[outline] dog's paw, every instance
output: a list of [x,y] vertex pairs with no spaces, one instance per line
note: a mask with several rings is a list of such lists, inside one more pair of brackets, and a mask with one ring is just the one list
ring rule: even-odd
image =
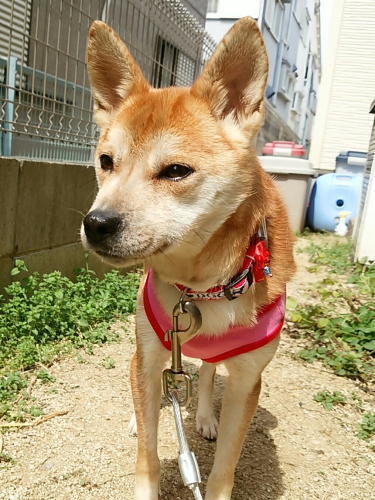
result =
[[135,413],[133,413],[128,426],[128,432],[130,436],[137,436],[137,424],[136,420]]
[[199,434],[206,439],[211,441],[216,440],[218,431],[218,421],[214,415],[208,416],[210,417],[205,416],[197,415],[196,420],[196,428]]

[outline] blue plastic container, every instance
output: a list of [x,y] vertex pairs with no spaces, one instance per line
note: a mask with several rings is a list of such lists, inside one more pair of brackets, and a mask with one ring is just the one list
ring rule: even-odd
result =
[[360,201],[363,177],[362,175],[333,173],[320,176],[315,183],[311,195],[307,218],[308,224],[313,230],[324,230],[333,232],[338,222],[338,218],[341,211],[346,211],[350,212],[349,219],[354,219],[358,211]]

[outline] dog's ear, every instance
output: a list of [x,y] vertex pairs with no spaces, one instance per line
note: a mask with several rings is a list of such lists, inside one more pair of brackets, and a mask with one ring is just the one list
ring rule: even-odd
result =
[[198,79],[194,84],[191,90],[192,94],[207,101],[213,114],[220,120],[230,115],[239,123],[256,132],[263,122],[264,106],[263,102],[268,73],[268,57],[262,36],[255,20],[249,17],[245,17],[236,22],[220,43]]
[[116,32],[102,21],[95,21],[91,26],[89,34],[87,54],[88,70],[94,97],[95,105],[95,119],[100,126],[104,126],[109,121],[111,113],[127,98],[134,92],[148,91],[149,85],[145,79],[140,68],[133,58],[125,44]]

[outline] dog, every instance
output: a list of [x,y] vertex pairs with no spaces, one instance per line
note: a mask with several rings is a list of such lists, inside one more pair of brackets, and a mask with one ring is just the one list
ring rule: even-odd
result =
[[[285,206],[271,178],[260,166],[253,144],[255,135],[263,123],[265,110],[264,96],[268,73],[268,60],[263,38],[253,18],[242,18],[230,29],[191,88],[152,88],[121,38],[103,22],[95,21],[90,28],[88,46],[88,68],[95,104],[95,118],[101,130],[95,157],[96,171],[99,188],[96,198],[82,225],[81,233],[83,244],[110,265],[127,266],[143,262],[146,270],[139,292],[136,319],[136,352],[131,363],[131,380],[138,435],[135,500],[158,500],[160,467],[157,451],[157,433],[161,394],[161,373],[170,358],[170,352],[150,322],[145,300],[156,302],[157,313],[170,321],[171,312],[181,296],[181,290],[194,297],[202,315],[202,324],[193,347],[199,350],[202,342],[211,350],[232,332],[251,332],[270,309],[280,317],[285,289],[295,270],[293,251],[294,237],[290,229]],[[269,338],[248,349],[253,334],[249,334],[244,347],[234,348],[223,358],[197,353],[203,360],[199,375],[199,396],[196,420],[197,429],[204,437],[217,440],[216,452],[205,495],[205,500],[227,500],[231,498],[235,470],[248,427],[256,410],[261,386],[261,374],[274,355],[278,345],[280,326]],[[218,358],[225,365],[228,375],[219,423],[215,417],[212,406],[213,381]],[[259,276],[267,267],[269,276]],[[256,255],[260,250],[260,268]]]

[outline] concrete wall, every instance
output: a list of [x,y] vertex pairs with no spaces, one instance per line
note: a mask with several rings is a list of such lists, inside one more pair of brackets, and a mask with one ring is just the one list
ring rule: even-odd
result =
[[[93,168],[81,165],[29,161],[0,157],[0,288],[10,282],[10,272],[16,258],[24,259],[30,271],[47,272],[59,270],[64,274],[73,277],[75,269],[85,264],[85,255],[79,239],[79,230],[83,214],[89,209],[96,192],[96,180]],[[95,258],[89,257],[89,266],[101,273],[110,269]]]

